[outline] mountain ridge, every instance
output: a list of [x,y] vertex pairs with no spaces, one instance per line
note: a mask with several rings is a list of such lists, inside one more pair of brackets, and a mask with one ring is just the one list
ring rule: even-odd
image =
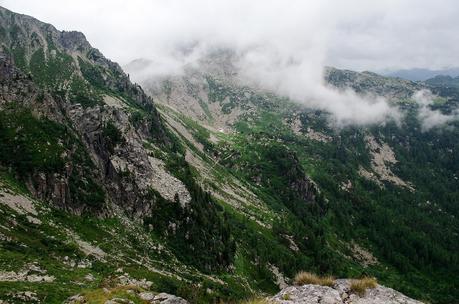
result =
[[415,68],[411,69],[407,69],[389,72],[383,72],[382,74],[387,76],[394,77],[398,77],[404,79],[415,81],[425,81],[430,78],[433,78],[438,75],[446,75],[450,76],[455,77],[459,75],[459,68],[452,68],[435,70],[419,68]]
[[301,269],[350,277],[374,275],[383,283],[418,298],[446,304],[455,297],[454,283],[457,211],[453,203],[458,194],[455,155],[457,130],[454,121],[446,131],[421,133],[415,104],[408,105],[412,113],[403,130],[392,124],[367,128],[350,127],[338,130],[329,127],[327,113],[302,107],[288,99],[222,78],[218,71],[228,71],[228,65],[210,67],[200,72],[169,79],[144,89],[133,83],[117,64],[108,60],[77,32],[60,32],[49,26],[0,8],[0,32],[2,48],[0,59],[0,219],[0,299],[18,301],[27,296],[30,301],[56,303],[122,297],[137,303],[141,293],[171,293],[196,303],[240,300],[255,295],[276,293],[281,285]]

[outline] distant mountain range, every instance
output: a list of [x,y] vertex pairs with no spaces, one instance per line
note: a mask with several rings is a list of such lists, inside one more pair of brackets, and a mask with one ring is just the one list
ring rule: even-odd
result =
[[459,76],[454,77],[443,75],[439,75],[425,81],[428,85],[435,86],[441,86],[446,87],[459,88]]
[[455,77],[459,76],[459,68],[451,68],[438,70],[434,70],[419,68],[415,68],[411,69],[406,69],[394,71],[384,72],[380,72],[380,74],[387,76],[400,78],[413,81],[424,81],[428,79],[433,78],[439,75]]

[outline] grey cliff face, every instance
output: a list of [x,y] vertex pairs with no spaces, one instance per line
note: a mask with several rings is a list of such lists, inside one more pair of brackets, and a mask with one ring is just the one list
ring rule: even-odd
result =
[[[169,145],[170,141],[152,99],[146,95],[139,85],[131,83],[128,76],[122,70],[119,65],[107,59],[96,49],[92,48],[82,33],[73,31],[59,31],[52,26],[41,22],[29,16],[15,14],[0,7],[0,26],[3,30],[0,48],[0,109],[7,108],[14,103],[31,110],[38,117],[45,117],[50,120],[65,125],[75,138],[82,141],[91,161],[98,170],[92,170],[91,175],[108,195],[105,202],[114,202],[130,213],[135,214],[143,214],[149,210],[151,202],[145,196],[151,186],[151,179],[157,174],[149,159],[148,151],[143,147],[144,141],[153,141],[159,144]],[[71,160],[75,153],[75,148],[67,147],[65,171],[57,173],[37,173],[30,174],[27,185],[37,198],[53,201],[56,206],[80,214],[86,209],[72,201],[70,186],[70,177],[77,171],[81,171]],[[35,58],[42,51],[44,55],[44,60],[49,63],[58,56],[68,61],[68,75],[57,81],[58,87],[52,85],[42,85],[39,72],[34,73],[33,66]],[[77,78],[86,83],[93,81],[108,94],[93,93],[96,103],[86,107],[75,101],[71,92],[72,82]],[[104,136],[104,127],[111,122],[121,133],[121,143],[114,146],[112,152],[107,149],[109,144]],[[147,114],[132,125],[131,112],[125,103],[127,100]],[[126,169],[134,174],[128,178],[125,173]],[[91,79],[95,76],[100,75],[96,80]]]

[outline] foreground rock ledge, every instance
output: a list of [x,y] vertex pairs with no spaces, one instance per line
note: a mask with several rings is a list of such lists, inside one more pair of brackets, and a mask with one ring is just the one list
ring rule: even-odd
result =
[[322,286],[318,285],[288,286],[269,300],[274,303],[291,304],[357,304],[422,304],[422,302],[412,299],[390,288],[379,285],[375,288],[367,289],[365,295],[360,296],[351,292],[350,289],[351,280],[347,279],[338,279],[333,287]]

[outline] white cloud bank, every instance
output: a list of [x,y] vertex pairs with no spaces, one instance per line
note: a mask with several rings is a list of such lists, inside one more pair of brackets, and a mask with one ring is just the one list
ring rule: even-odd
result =
[[459,120],[459,109],[454,110],[451,114],[448,115],[444,114],[438,110],[432,110],[430,106],[434,104],[434,100],[435,98],[430,91],[426,90],[421,90],[414,94],[413,98],[419,105],[418,116],[421,122],[423,131],[429,130],[435,127],[440,127],[454,120]]
[[397,108],[388,104],[382,97],[363,97],[350,89],[343,91],[332,88],[324,83],[323,68],[319,59],[320,53],[314,54],[315,49],[305,56],[279,55],[274,45],[270,51],[265,46],[261,53],[257,50],[247,52],[241,59],[239,63],[240,72],[245,81],[254,83],[259,87],[265,88],[314,108],[323,110],[332,114],[333,124],[337,126],[352,124],[377,124],[392,119],[399,122],[401,115]]
[[328,65],[357,70],[379,70],[389,68],[410,68],[414,67],[437,68],[456,66],[459,58],[459,3],[455,0],[349,0],[345,1],[339,0],[188,0],[75,0],[1,0],[0,4],[17,12],[28,14],[55,25],[60,29],[83,31],[92,43],[109,57],[124,64],[133,59],[141,57],[168,56],[179,46],[187,46],[198,43],[217,44],[227,43],[239,48],[251,45],[277,42],[284,51],[296,47],[296,52],[308,53],[311,46],[320,48],[323,61]]

